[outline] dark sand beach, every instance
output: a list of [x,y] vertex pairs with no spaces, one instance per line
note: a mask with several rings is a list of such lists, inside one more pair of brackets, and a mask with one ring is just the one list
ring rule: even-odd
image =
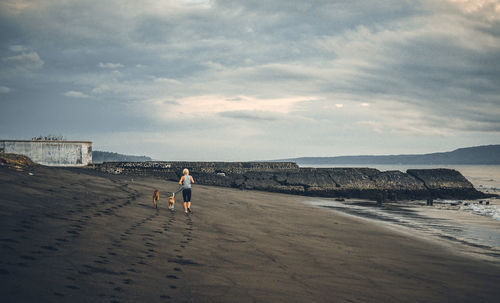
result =
[[[166,192],[176,190],[177,184],[157,179],[104,175],[85,169],[61,169],[36,166],[22,172],[0,166],[0,196],[1,234],[0,285],[2,302],[352,302],[498,302],[500,295],[500,266],[496,263],[455,252],[451,247],[393,230],[383,225],[302,204],[307,197],[195,185],[193,192],[193,214],[185,217],[179,195],[174,213],[168,210]],[[160,189],[160,210],[152,209],[151,195],[155,188]]]

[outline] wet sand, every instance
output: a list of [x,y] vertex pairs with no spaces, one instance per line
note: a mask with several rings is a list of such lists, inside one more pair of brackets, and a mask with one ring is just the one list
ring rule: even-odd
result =
[[[0,262],[0,286],[3,302],[135,302],[139,301],[170,302],[497,302],[500,295],[500,265],[453,251],[449,247],[393,230],[382,225],[303,204],[305,197],[195,185],[193,192],[193,214],[186,217],[181,209],[181,202],[178,196],[175,213],[168,210],[166,192],[177,188],[177,184],[159,179],[101,175],[82,169],[63,169],[36,167],[31,170],[34,175],[0,167],[0,244],[2,255]],[[154,188],[160,189],[160,210],[152,209],[151,196]]]

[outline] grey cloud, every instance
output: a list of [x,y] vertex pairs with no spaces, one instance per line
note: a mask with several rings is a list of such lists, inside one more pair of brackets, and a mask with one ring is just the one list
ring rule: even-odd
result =
[[13,52],[20,52],[29,50],[25,47],[21,45],[11,45],[10,47],[9,45],[9,50],[11,50]]
[[101,62],[97,65],[101,68],[106,69],[116,69],[124,67],[124,65],[119,63],[109,63],[111,62],[105,63]]
[[245,111],[241,110],[243,111],[227,111],[219,113],[220,116],[223,117],[241,120],[258,121],[272,121],[277,120],[279,119],[278,115],[272,113],[259,111]]
[[82,92],[78,91],[68,91],[64,93],[63,94],[63,95],[68,97],[75,98],[89,98],[89,95],[86,94]]
[[0,86],[0,93],[9,93],[11,91],[9,87],[4,86]]
[[22,54],[5,57],[2,59],[8,66],[20,69],[31,70],[38,69],[44,66],[44,62],[39,56],[36,52],[31,52],[27,53],[23,52]]

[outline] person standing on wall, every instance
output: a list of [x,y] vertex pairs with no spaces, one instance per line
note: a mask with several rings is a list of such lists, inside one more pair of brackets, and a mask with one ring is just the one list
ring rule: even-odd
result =
[[180,179],[179,184],[182,185],[182,191],[184,203],[184,206],[185,214],[191,213],[191,200],[192,186],[190,186],[194,183],[194,179],[189,175],[189,171],[186,167],[183,171],[183,175]]

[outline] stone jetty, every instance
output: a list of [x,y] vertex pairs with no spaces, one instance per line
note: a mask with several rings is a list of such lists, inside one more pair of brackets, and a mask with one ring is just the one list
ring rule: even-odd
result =
[[178,181],[184,168],[188,168],[198,184],[237,188],[313,196],[326,197],[361,198],[380,201],[391,200],[438,199],[477,199],[490,196],[475,189],[471,183],[458,171],[450,169],[410,169],[405,172],[397,171],[381,171],[371,168],[302,168],[292,162],[152,162],[109,162],[93,166],[95,169],[102,172],[135,176],[153,176],[173,181]]

